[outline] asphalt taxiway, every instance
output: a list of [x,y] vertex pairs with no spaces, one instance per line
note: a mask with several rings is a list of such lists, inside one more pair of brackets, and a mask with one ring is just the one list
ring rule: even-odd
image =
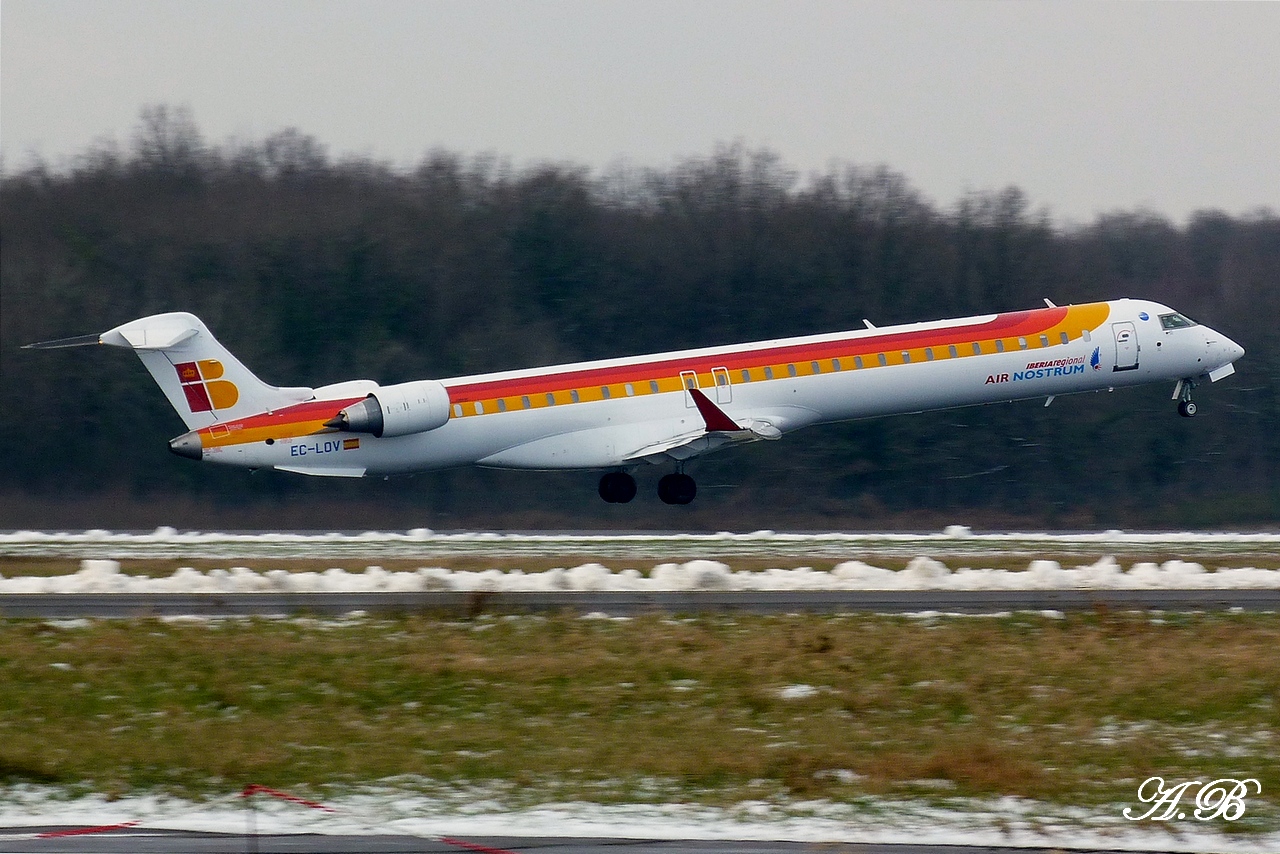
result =
[[[244,835],[136,829],[98,834],[39,838],[38,834],[66,828],[0,828],[0,854],[244,854],[357,854],[399,854],[406,851],[427,854],[614,854],[621,852],[628,854],[1011,854],[1063,854],[1067,849],[1060,846],[1000,847],[961,845],[865,844],[853,842],[702,841],[540,837],[459,839],[385,835],[344,836],[304,834],[249,836]],[[1071,848],[1072,854],[1105,854],[1107,849]]]

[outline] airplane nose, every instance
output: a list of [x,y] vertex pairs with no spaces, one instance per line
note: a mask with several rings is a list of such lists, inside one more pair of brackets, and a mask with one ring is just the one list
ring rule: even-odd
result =
[[1230,362],[1234,362],[1242,357],[1245,353],[1244,348],[1237,343],[1230,339],[1224,338],[1223,343],[1226,351],[1227,357]]

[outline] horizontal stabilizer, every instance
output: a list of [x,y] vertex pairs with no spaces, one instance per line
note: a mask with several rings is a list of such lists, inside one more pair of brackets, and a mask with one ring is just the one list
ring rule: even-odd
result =
[[100,335],[96,333],[83,335],[23,345],[21,349],[37,349],[42,350],[89,346],[100,344]]

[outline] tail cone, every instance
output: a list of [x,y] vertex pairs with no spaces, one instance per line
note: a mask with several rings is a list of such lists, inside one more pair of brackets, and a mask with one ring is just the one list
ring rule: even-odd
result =
[[173,439],[169,443],[169,448],[174,454],[191,459],[202,460],[202,443],[198,431],[191,431]]

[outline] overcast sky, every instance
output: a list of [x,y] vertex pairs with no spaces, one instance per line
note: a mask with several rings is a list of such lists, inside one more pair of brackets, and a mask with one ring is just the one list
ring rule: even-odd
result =
[[1219,208],[1238,215],[1262,207],[1280,210],[1280,3],[892,2],[739,2],[628,0],[621,2],[416,2],[311,0],[163,0],[0,0],[0,142],[6,170],[22,168],[36,155],[58,165],[104,137],[128,144],[144,104],[187,106],[207,140],[256,139],[290,126],[316,137],[334,156],[354,152],[409,165],[431,147],[508,156],[518,164],[549,159],[603,168],[619,160],[660,168],[731,142],[772,149],[799,172],[825,171],[832,163],[888,164],[938,205],[949,206],[966,191],[1018,186],[1060,220],[1084,222],[1105,211],[1145,207],[1180,221],[1197,208]]

